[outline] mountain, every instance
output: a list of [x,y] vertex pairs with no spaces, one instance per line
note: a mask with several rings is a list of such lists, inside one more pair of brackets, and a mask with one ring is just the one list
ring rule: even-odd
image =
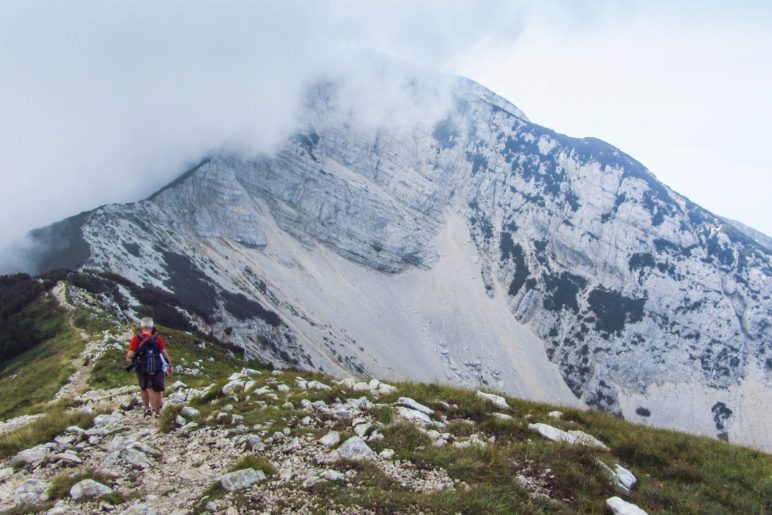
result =
[[[350,374],[491,388],[528,399],[605,410],[629,420],[722,438],[772,451],[772,399],[772,252],[659,182],[642,164],[607,143],[591,138],[573,139],[530,122],[515,106],[472,81],[454,80],[449,106],[439,121],[418,116],[406,123],[378,126],[351,108],[337,83],[321,82],[308,89],[301,127],[273,156],[211,155],[149,198],[135,203],[103,206],[32,233],[39,246],[31,257],[41,271],[63,266],[114,273],[138,285],[174,294],[196,328],[275,366],[317,370],[338,376]],[[432,83],[416,83],[410,93],[421,103],[440,97]]]
[[[4,513],[80,514],[109,512],[124,515],[167,513],[560,513],[767,513],[772,501],[772,456],[725,442],[633,424],[605,413],[534,403],[481,390],[471,390],[435,384],[337,378],[313,372],[275,369],[244,360],[207,335],[158,325],[174,365],[174,375],[168,379],[161,418],[144,417],[135,374],[124,371],[128,341],[137,328],[133,316],[150,313],[172,319],[166,302],[173,297],[129,284],[125,279],[105,274],[56,271],[36,278],[20,275],[2,278],[0,293],[16,292],[0,298],[0,321],[8,327],[46,328],[37,345],[11,358],[4,354],[0,366],[0,510]],[[143,299],[142,307],[129,305],[128,292]]]

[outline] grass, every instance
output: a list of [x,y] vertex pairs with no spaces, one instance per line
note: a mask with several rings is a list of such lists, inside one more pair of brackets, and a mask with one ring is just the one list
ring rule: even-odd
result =
[[28,425],[13,431],[0,434],[0,458],[10,457],[23,450],[50,441],[56,436],[60,434],[69,426],[78,426],[84,429],[91,427],[95,415],[88,415],[75,411],[68,411],[68,406],[66,402],[48,405],[46,414]]
[[54,299],[43,297],[33,306],[28,306],[29,322],[37,327],[38,332],[50,332],[56,335],[48,339],[10,360],[0,373],[0,419],[6,419],[25,414],[37,413],[44,409],[42,405],[51,400],[75,369],[72,362],[84,348],[84,342],[73,328],[66,323],[66,313],[56,305]]
[[79,482],[86,479],[91,479],[100,483],[108,485],[111,483],[110,477],[93,469],[87,469],[75,474],[66,474],[55,477],[51,481],[51,485],[48,490],[49,500],[69,499],[69,493],[72,487]]
[[270,478],[276,475],[276,469],[271,463],[261,456],[255,455],[247,455],[244,456],[230,468],[230,471],[235,471],[249,469],[262,470],[268,478]]

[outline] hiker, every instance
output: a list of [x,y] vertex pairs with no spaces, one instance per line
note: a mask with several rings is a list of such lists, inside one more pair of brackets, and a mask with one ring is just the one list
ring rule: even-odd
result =
[[173,372],[171,361],[167,352],[163,338],[156,331],[152,318],[145,317],[141,321],[140,332],[132,338],[127,355],[127,361],[134,361],[144,407],[144,416],[148,418],[152,413],[156,417],[160,417],[165,374],[171,376]]

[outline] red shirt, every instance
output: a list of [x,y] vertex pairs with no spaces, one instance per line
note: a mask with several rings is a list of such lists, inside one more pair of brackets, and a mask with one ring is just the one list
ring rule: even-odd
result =
[[[137,351],[139,345],[142,340],[143,339],[135,335],[132,339],[130,344],[129,351]],[[156,340],[159,346],[161,351],[165,350],[165,343],[162,337],[156,333]],[[153,335],[149,335],[148,338],[152,336]]]

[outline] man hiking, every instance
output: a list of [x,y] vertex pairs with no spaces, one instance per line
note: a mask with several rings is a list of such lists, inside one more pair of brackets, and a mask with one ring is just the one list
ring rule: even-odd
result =
[[166,374],[171,376],[173,372],[171,361],[165,347],[165,342],[155,329],[152,318],[145,317],[141,321],[140,332],[132,338],[126,360],[134,362],[135,368],[137,374],[144,407],[144,416],[148,417],[153,413],[155,417],[159,417],[162,406],[162,393],[165,389],[164,380]]

